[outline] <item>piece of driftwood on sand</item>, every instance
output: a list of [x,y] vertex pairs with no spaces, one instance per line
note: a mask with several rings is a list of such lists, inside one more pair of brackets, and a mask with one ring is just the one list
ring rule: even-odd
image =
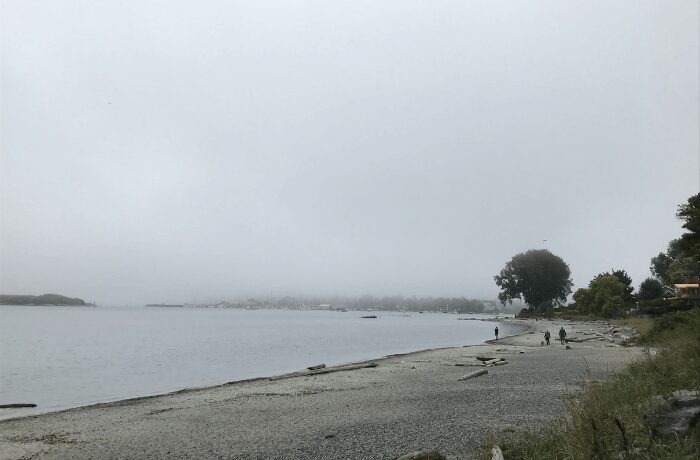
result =
[[270,378],[271,381],[294,377],[310,375],[316,375],[329,373],[336,372],[353,370],[367,368],[373,368],[378,366],[378,362],[370,362],[368,363],[362,363],[343,366],[328,367],[315,370],[311,370],[307,371],[297,372],[276,376]]
[[475,371],[465,375],[459,378],[458,380],[466,380],[483,375],[487,374],[489,372],[485,369],[482,369]]

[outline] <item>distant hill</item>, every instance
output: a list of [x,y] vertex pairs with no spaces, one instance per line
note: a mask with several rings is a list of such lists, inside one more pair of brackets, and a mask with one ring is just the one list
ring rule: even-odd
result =
[[0,295],[0,305],[44,305],[67,306],[87,306],[84,300],[77,298],[71,298],[56,294],[44,294],[39,296],[29,295]]

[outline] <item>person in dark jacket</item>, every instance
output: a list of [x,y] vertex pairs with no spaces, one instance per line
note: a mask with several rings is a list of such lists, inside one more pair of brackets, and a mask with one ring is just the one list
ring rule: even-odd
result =
[[566,332],[562,326],[559,331],[559,335],[561,343],[561,344],[565,344],[566,340]]
[[544,334],[544,338],[546,343],[546,345],[550,345],[550,333],[547,329]]
[[499,330],[497,326],[496,326],[494,330],[495,334],[496,341],[498,338]]

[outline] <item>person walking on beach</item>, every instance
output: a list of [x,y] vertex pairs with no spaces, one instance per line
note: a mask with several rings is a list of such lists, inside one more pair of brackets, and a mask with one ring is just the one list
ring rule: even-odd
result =
[[559,335],[561,343],[562,344],[564,344],[566,340],[566,332],[562,326],[559,331]]
[[547,329],[544,334],[544,338],[546,343],[546,345],[550,345],[550,333]]
[[497,326],[496,326],[494,331],[495,333],[495,337],[497,341],[498,339],[499,330]]

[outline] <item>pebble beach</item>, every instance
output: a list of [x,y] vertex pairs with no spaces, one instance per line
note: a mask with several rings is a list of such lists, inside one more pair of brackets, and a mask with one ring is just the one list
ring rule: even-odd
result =
[[[473,346],[420,351],[346,366],[229,383],[209,388],[189,389],[158,396],[118,401],[0,422],[0,459],[45,458],[161,458],[392,459],[414,451],[434,449],[451,459],[473,459],[481,450],[512,430],[531,429],[564,422],[566,396],[576,392],[582,381],[604,379],[644,354],[642,348],[623,345],[631,331],[614,331],[607,322],[511,320],[529,326],[529,332]],[[566,346],[556,340],[563,325],[571,342]],[[542,344],[545,329],[553,335],[550,347]],[[503,365],[483,365],[483,359],[498,358]],[[464,379],[476,370],[487,370],[480,375]]]

